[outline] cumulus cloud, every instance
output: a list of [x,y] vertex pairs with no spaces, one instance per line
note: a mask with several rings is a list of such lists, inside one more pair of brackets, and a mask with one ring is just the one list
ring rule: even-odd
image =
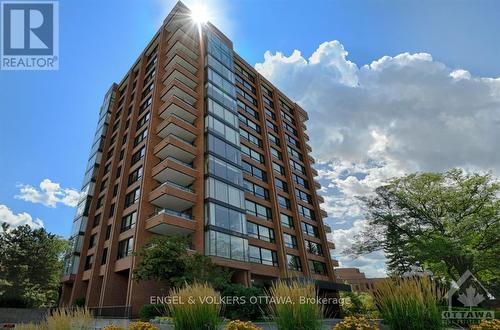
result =
[[[500,78],[477,77],[463,69],[452,69],[445,64],[434,60],[429,53],[405,53],[394,56],[385,56],[366,65],[359,66],[348,59],[348,52],[339,41],[323,42],[312,55],[307,58],[297,49],[288,56],[282,53],[264,53],[264,62],[256,64],[256,69],[304,108],[309,113],[308,132],[314,155],[318,160],[316,165],[323,188],[320,192],[325,198],[324,207],[329,214],[328,222],[333,223],[334,237],[338,252],[352,243],[352,235],[360,228],[364,220],[362,206],[356,196],[364,196],[393,177],[416,171],[440,171],[455,167],[478,171],[489,171],[500,175],[500,153],[497,148],[500,137]],[[364,271],[373,274],[383,274],[382,253],[353,260],[343,257],[339,258],[342,264],[348,266],[364,265]]]
[[35,229],[44,227],[42,220],[36,218],[34,221],[31,215],[25,212],[14,214],[12,210],[5,205],[0,205],[0,224],[5,222],[5,223],[9,224],[11,228],[14,228],[21,225],[26,225],[26,224]]
[[58,203],[72,207],[76,206],[80,197],[80,192],[74,189],[68,188],[61,188],[60,184],[53,182],[49,179],[44,179],[39,185],[39,189],[33,186],[24,184],[19,184],[20,194],[15,196],[15,198],[34,203],[39,203],[49,207],[55,208]]

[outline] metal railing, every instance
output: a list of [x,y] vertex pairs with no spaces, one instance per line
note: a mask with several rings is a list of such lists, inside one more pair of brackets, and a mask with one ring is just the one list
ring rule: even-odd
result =
[[179,184],[175,183],[171,181],[167,181],[163,183],[162,184],[161,186],[167,185],[186,191],[192,193],[194,193],[194,190],[191,188],[183,186]]
[[180,160],[172,156],[168,156],[164,159],[169,160],[171,160],[180,164],[194,169],[194,168],[193,164],[190,164]]
[[165,208],[161,209],[157,209],[155,212],[155,215],[166,214],[167,214],[178,217],[188,220],[193,220],[193,218],[190,214],[177,211]]

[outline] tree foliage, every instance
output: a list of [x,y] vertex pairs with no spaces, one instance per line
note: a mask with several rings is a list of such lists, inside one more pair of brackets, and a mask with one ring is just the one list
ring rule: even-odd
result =
[[134,269],[133,274],[135,280],[148,280],[167,281],[171,287],[181,287],[186,283],[190,284],[195,282],[211,284],[217,290],[230,281],[232,274],[228,269],[213,264],[209,257],[196,253],[190,254],[187,252],[190,244],[190,238],[181,236],[155,236],[137,253],[141,260]]
[[418,265],[430,270],[437,276],[449,280],[457,280],[466,270],[470,270],[482,281],[491,287],[500,280],[500,202],[500,184],[492,175],[468,174],[457,168],[443,173],[416,173],[392,180],[389,184],[377,188],[374,195],[362,199],[366,207],[368,224],[367,230],[358,235],[356,244],[345,252],[355,255],[360,255],[380,250],[384,250],[388,259],[388,269],[394,273],[401,274],[409,270],[411,265]]
[[49,233],[44,229],[33,229],[27,225],[19,226],[11,230],[7,224],[3,223],[0,232],[0,305],[11,307],[29,307],[52,306],[56,305],[58,301],[58,293],[59,281],[63,265],[62,257],[67,243],[64,239]]

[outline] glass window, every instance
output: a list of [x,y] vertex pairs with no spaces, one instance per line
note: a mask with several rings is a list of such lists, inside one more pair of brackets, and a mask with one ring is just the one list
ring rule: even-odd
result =
[[302,222],[301,225],[303,233],[310,236],[315,237],[319,237],[319,233],[317,227],[306,223]]
[[235,184],[242,185],[242,173],[240,169],[226,162],[211,155],[210,154],[206,161],[207,167],[207,172],[214,175],[227,180]]
[[252,116],[258,120],[259,118],[258,112],[251,107],[247,105],[242,101],[238,99],[237,102],[238,108],[244,111]]
[[239,208],[243,208],[244,202],[244,192],[237,188],[229,185],[225,183],[214,178],[208,178],[205,182],[206,187],[205,188],[206,197],[215,199]]
[[266,173],[262,170],[244,161],[242,163],[243,171],[244,171],[250,175],[256,177],[265,182],[267,182],[267,178]]
[[221,121],[211,116],[207,116],[205,119],[206,128],[207,127],[213,130],[224,137],[227,141],[232,143],[236,145],[239,145],[239,141],[238,132],[234,129],[226,125]]
[[321,244],[307,240],[305,240],[305,246],[308,253],[320,256],[324,255],[323,254],[323,250]]
[[255,145],[259,146],[257,147],[261,147],[263,146],[262,141],[261,139],[257,137],[252,134],[241,128],[240,127],[239,132],[240,136],[244,139]]
[[289,248],[297,248],[297,241],[296,236],[288,234],[289,233],[283,233],[284,241],[284,245]]
[[280,214],[280,220],[282,225],[287,228],[294,228],[293,218],[291,216],[281,213]]
[[128,184],[129,186],[140,179],[141,177],[142,179],[143,172],[143,168],[142,166],[138,168],[131,173],[130,174],[128,178]]
[[244,234],[246,234],[245,217],[243,213],[237,211],[223,206],[218,204],[212,203],[207,203],[206,205],[207,223],[211,225],[223,228],[229,230]]
[[123,240],[118,243],[118,248],[117,259],[121,259],[132,255],[133,249],[133,239],[131,236],[130,238]]
[[210,134],[208,136],[208,150],[236,164],[240,164],[240,158],[241,160],[240,152],[237,148],[225,142],[221,139]]
[[236,115],[232,112],[228,110],[218,103],[209,98],[207,100],[207,108],[208,112],[215,115],[220,118],[225,120],[225,121],[233,126],[237,127],[238,123],[238,119]]
[[298,171],[303,174],[306,174],[305,167],[296,162],[292,159],[290,159],[289,162],[292,168]]
[[308,208],[304,206],[299,204],[298,207],[299,214],[304,217],[313,220],[315,220],[315,215],[314,211],[313,211]]
[[282,175],[285,175],[285,171],[284,167],[278,164],[273,162],[272,165],[274,171]]
[[206,232],[206,237],[205,242],[209,245],[205,248],[208,254],[231,259],[243,261],[247,261],[246,252],[248,245],[247,240],[240,237],[235,236],[227,234],[212,230]]
[[140,194],[140,188],[138,188],[129,193],[125,196],[125,208],[135,203],[139,200]]
[[326,264],[322,262],[314,260],[309,260],[309,265],[312,272],[316,274],[322,275],[326,275],[327,273],[327,271]]
[[298,271],[302,271],[302,267],[300,259],[298,256],[287,254],[287,260],[288,268],[292,270]]
[[288,187],[287,183],[282,180],[275,178],[275,186],[279,189],[285,192],[288,192]]
[[278,260],[276,251],[273,251],[268,249],[262,248],[255,246],[249,245],[249,261],[252,262],[259,263],[267,265],[276,266],[278,266]]
[[312,196],[296,188],[295,190],[297,198],[300,200],[310,203],[312,202]]
[[247,232],[248,236],[269,242],[274,242],[275,240],[274,234],[274,230],[270,228],[253,223],[249,221],[247,221]]
[[247,191],[256,196],[264,199],[269,200],[269,190],[251,182],[247,180],[244,180],[244,186]]
[[250,148],[243,144],[241,144],[241,152],[256,161],[263,164],[264,162],[264,156],[258,152]]
[[245,201],[246,207],[246,213],[249,214],[268,220],[272,220],[272,218],[271,209],[257,203],[250,201],[251,200],[247,200]]
[[288,209],[292,208],[291,207],[291,204],[289,199],[279,195],[278,196],[277,198],[279,206]]
[[122,218],[121,227],[121,232],[123,232],[134,227],[136,223],[137,217],[137,212],[135,211],[131,213]]

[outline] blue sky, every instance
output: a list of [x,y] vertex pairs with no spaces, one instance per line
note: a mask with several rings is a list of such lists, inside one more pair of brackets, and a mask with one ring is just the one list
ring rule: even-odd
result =
[[[60,5],[60,69],[56,71],[26,71],[0,72],[0,169],[0,203],[16,214],[27,212],[35,219],[40,218],[49,231],[65,236],[69,234],[75,209],[58,202],[52,207],[15,198],[19,193],[21,184],[37,187],[43,179],[48,179],[64,188],[80,188],[100,105],[104,94],[113,81],[119,81],[157,30],[163,18],[174,5],[176,1],[147,1],[131,0],[109,1],[77,1],[61,0]],[[236,51],[252,65],[264,61],[264,53],[280,51],[288,56],[297,48],[306,60],[323,42],[338,40],[349,53],[346,59],[360,67],[387,56],[395,56],[406,52],[431,54],[433,61],[445,64],[450,70],[465,69],[474,77],[500,77],[500,1],[473,0],[357,1],[298,1],[272,0],[218,1],[206,1],[212,12],[212,21],[233,40]],[[352,222],[336,221],[339,228],[347,229],[352,227]],[[361,180],[367,174],[357,173]],[[195,1],[185,1],[189,5]],[[325,163],[324,168],[332,165]]]

